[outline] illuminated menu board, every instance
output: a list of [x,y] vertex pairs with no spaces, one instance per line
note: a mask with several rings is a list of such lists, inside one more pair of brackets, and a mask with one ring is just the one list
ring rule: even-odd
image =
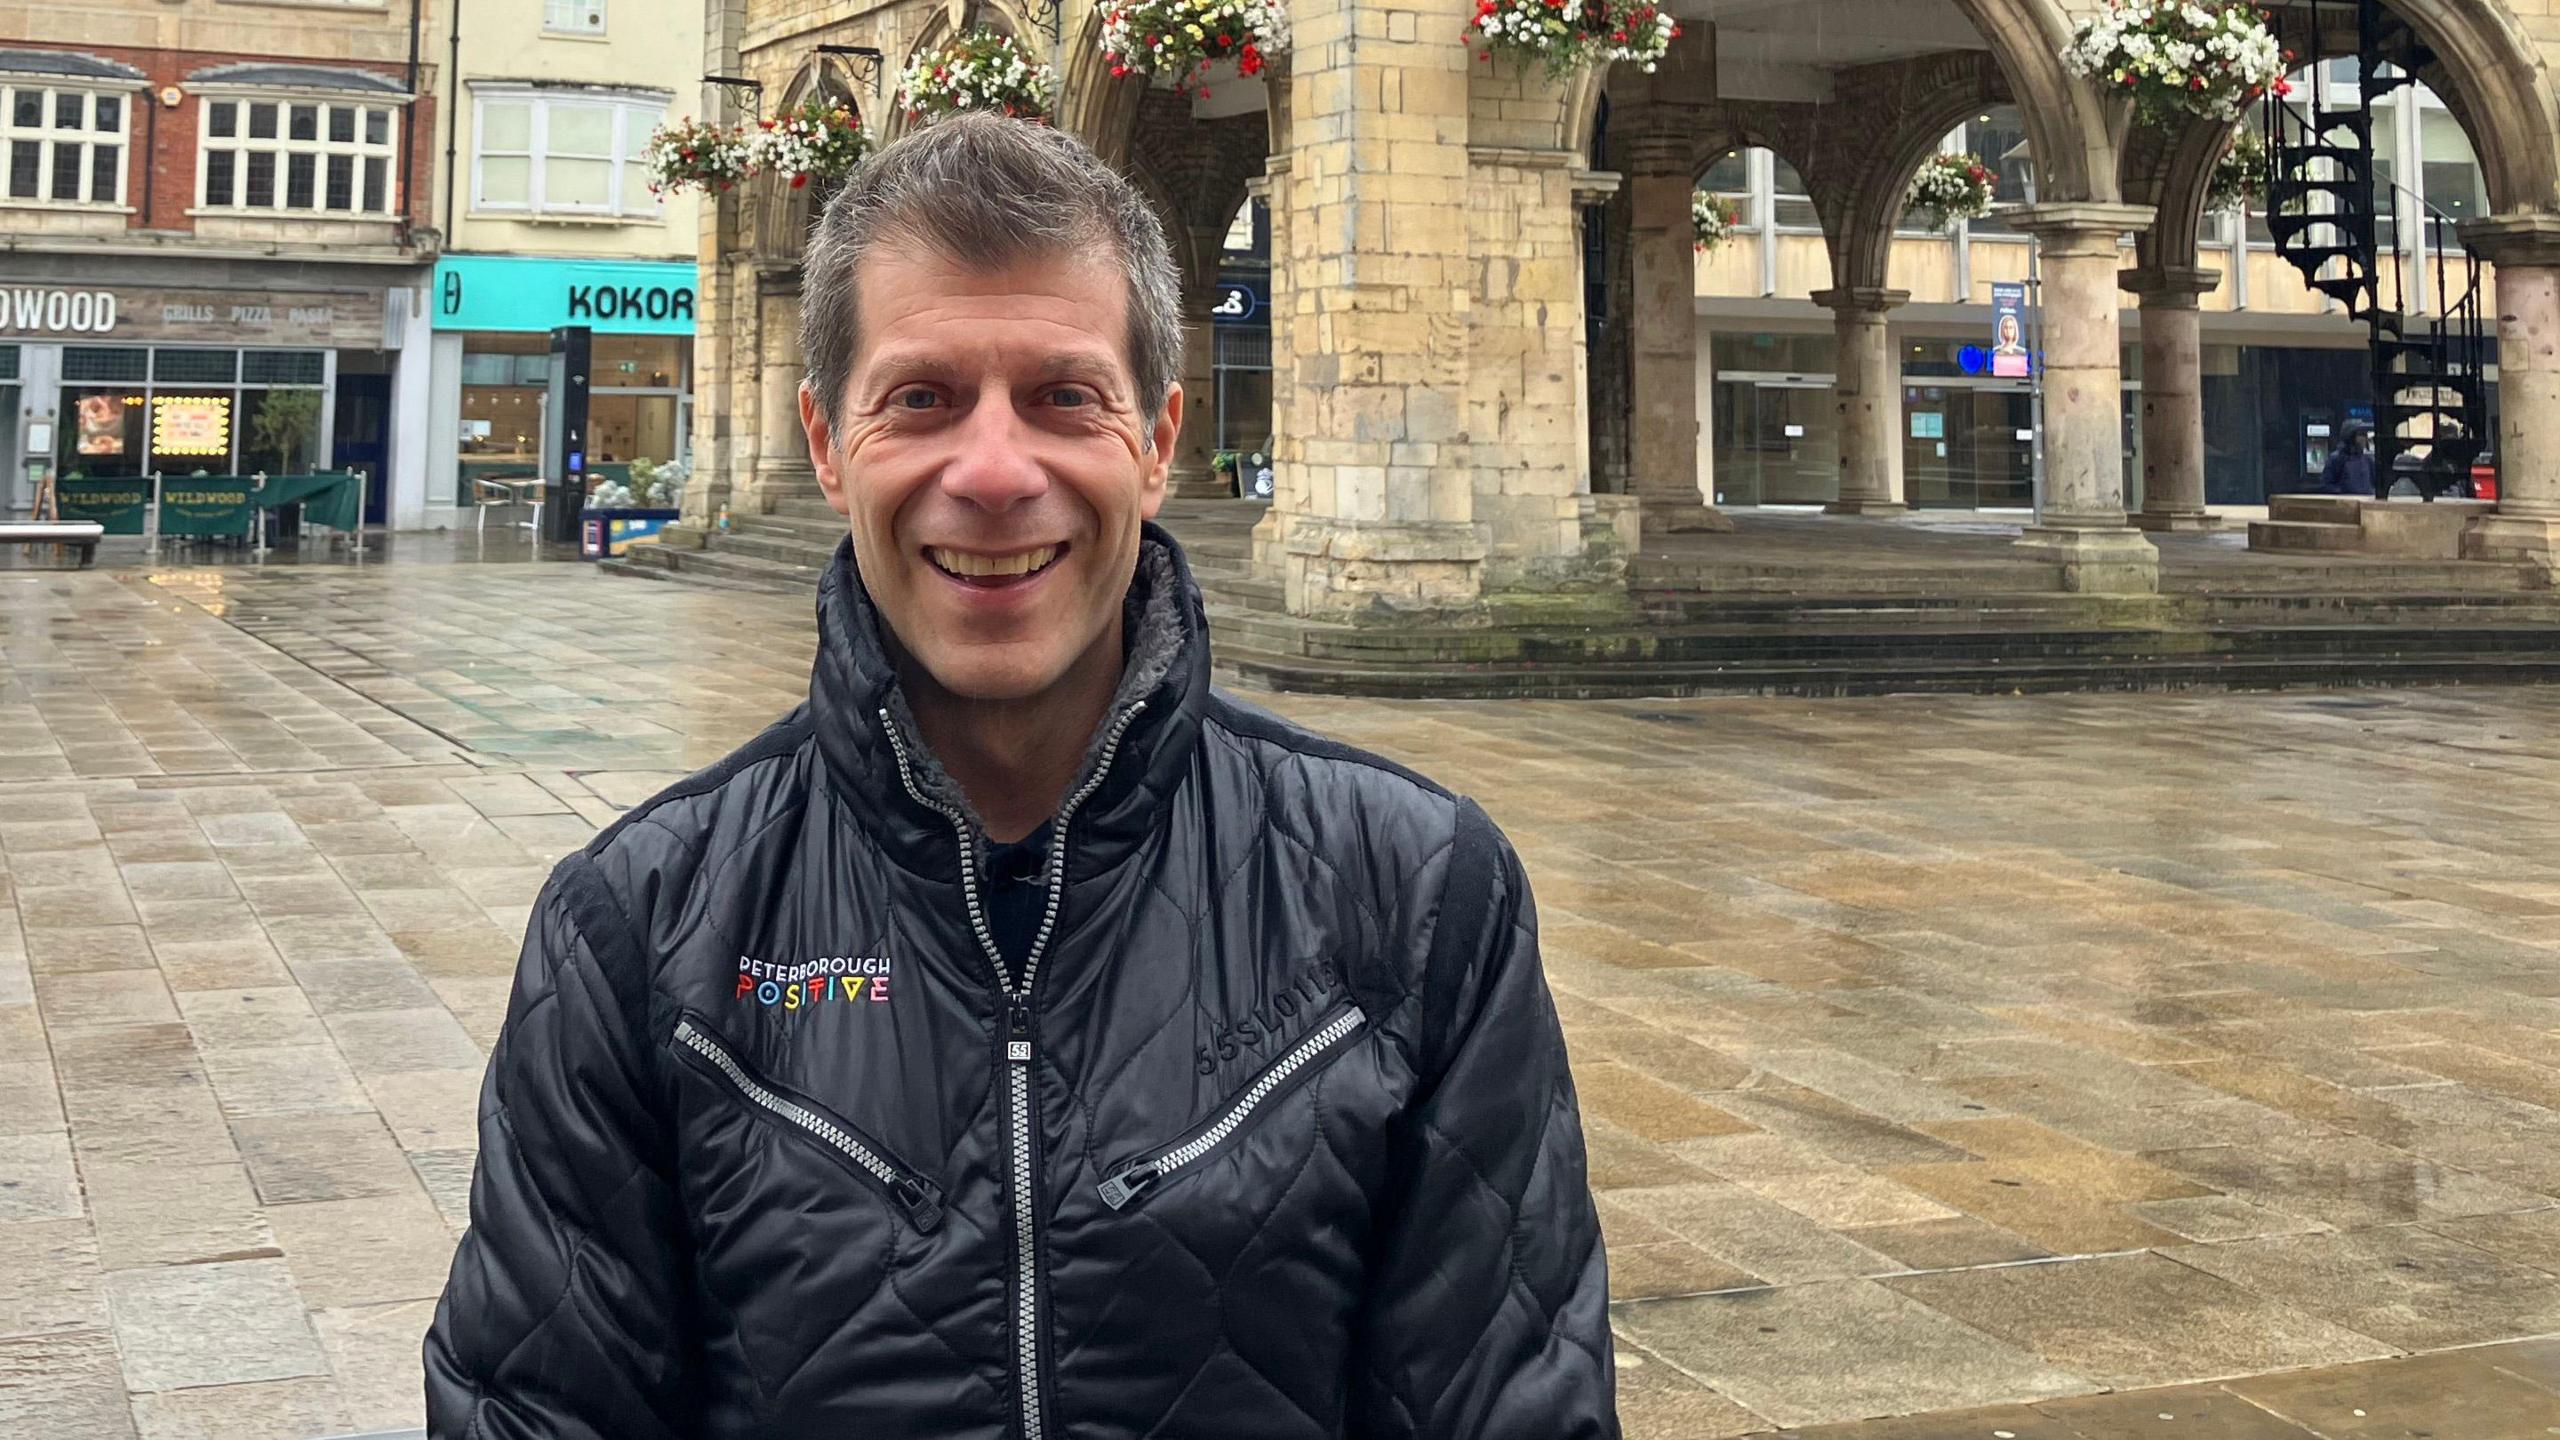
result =
[[165,395],[153,397],[152,453],[163,456],[228,456],[231,446],[231,397]]

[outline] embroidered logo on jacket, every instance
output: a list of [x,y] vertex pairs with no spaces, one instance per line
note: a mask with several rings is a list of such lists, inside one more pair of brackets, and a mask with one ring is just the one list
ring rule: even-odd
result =
[[888,1003],[893,962],[887,957],[828,957],[784,964],[739,957],[736,999],[791,1011],[817,1006],[850,1003]]
[[1319,1015],[1344,992],[1343,976],[1334,961],[1320,960],[1296,978],[1289,987],[1269,996],[1264,1003],[1239,1016],[1231,1015],[1213,1031],[1209,1043],[1196,1047],[1195,1070],[1202,1076],[1213,1075],[1220,1065],[1247,1051],[1265,1048],[1300,1029],[1302,1023]]

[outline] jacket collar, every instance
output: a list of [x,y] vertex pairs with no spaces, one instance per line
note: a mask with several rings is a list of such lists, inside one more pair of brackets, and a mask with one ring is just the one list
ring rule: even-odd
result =
[[[1068,847],[1070,885],[1115,867],[1150,836],[1189,765],[1210,687],[1207,627],[1201,598],[1177,541],[1152,521],[1143,528],[1138,564],[1124,606],[1128,653],[1119,687],[1067,793],[1074,804]],[[982,847],[985,829],[965,796],[925,745],[897,679],[880,618],[859,577],[849,538],[840,544],[820,583],[817,607],[819,636],[811,692],[817,739],[832,781],[893,863],[931,881],[956,882],[960,855],[955,818]]]

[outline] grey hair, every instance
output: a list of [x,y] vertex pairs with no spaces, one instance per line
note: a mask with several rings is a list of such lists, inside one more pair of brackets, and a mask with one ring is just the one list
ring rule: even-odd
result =
[[962,113],[927,126],[871,154],[846,179],[815,226],[804,260],[800,337],[809,386],[829,423],[837,422],[858,346],[857,273],[862,259],[880,246],[918,246],[977,269],[993,271],[1027,260],[1078,255],[1108,247],[1128,285],[1127,353],[1143,415],[1160,416],[1184,350],[1179,277],[1161,223],[1135,184],[1113,171],[1076,138],[1052,126],[985,113]]

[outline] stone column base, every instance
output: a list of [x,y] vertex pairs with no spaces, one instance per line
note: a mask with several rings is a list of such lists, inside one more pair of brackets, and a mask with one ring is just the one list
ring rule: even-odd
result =
[[2018,547],[2058,564],[2064,592],[2102,594],[2146,594],[2158,591],[2158,551],[2141,533],[2128,527],[2087,528],[2041,525],[2026,528],[2017,542]]
[[2128,523],[2142,531],[2180,533],[2213,531],[2224,528],[2220,520],[2208,512],[2194,511],[2155,512],[2146,510],[2128,516]]
[[2461,552],[2464,559],[2525,564],[2541,571],[2547,576],[2560,569],[2560,518],[2490,513],[2473,520],[2462,537]]
[[1735,527],[1731,518],[1700,500],[1667,500],[1642,495],[1642,531],[1647,534],[1670,533],[1730,533]]
[[709,525],[691,520],[680,520],[663,527],[656,536],[657,543],[669,549],[702,550],[712,529]]
[[1300,516],[1290,524],[1283,541],[1283,593],[1286,610],[1295,616],[1348,623],[1482,624],[1486,620],[1481,574],[1489,546],[1484,528],[1471,522],[1427,521],[1364,521],[1325,516]]
[[1908,513],[1910,506],[1902,501],[1870,499],[1852,497],[1834,501],[1822,507],[1825,514],[1861,516],[1890,516]]

